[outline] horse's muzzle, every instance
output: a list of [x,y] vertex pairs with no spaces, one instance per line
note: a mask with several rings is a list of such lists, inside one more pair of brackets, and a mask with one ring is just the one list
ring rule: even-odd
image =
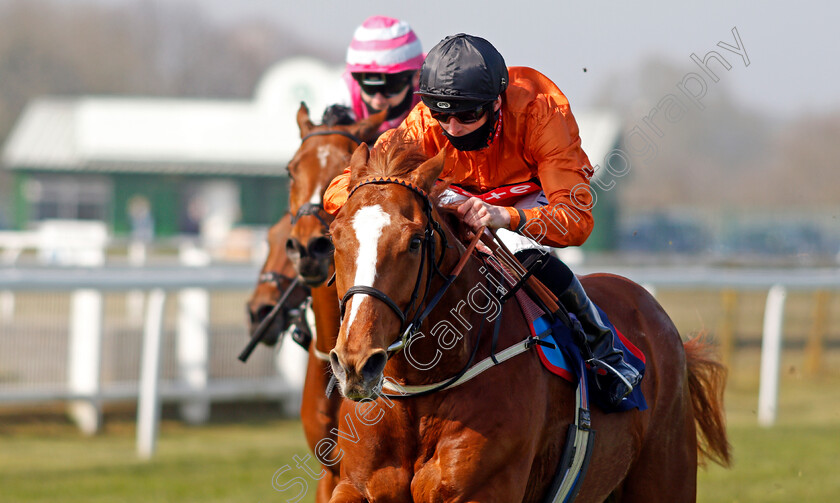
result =
[[303,247],[301,243],[295,238],[288,238],[286,245],[286,255],[292,262],[300,277],[307,286],[318,287],[327,280],[330,266],[332,262],[334,249],[331,240],[325,236],[319,236],[311,238],[307,247]]
[[357,363],[349,363],[340,357],[336,350],[331,350],[330,355],[330,362],[333,373],[337,378],[342,395],[349,399],[356,401],[376,398],[380,390],[385,366],[387,362],[387,353],[383,350],[376,350],[364,360]]

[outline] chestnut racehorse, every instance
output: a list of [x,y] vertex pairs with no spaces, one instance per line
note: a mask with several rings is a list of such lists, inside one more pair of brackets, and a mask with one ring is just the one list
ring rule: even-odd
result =
[[[354,124],[329,124],[315,125],[311,122],[306,104],[302,104],[296,116],[302,142],[288,166],[290,180],[290,219],[285,218],[270,229],[268,238],[269,252],[261,277],[272,271],[296,274],[311,293],[313,314],[315,319],[315,336],[309,347],[309,356],[301,407],[301,419],[307,441],[312,450],[322,439],[335,439],[336,415],[341,399],[337,392],[328,397],[325,392],[330,376],[327,355],[334,345],[338,330],[338,303],[335,287],[323,285],[332,271],[332,245],[327,232],[332,217],[323,211],[322,200],[324,191],[335,176],[344,170],[354,149],[363,142],[374,140],[387,112],[382,112]],[[327,474],[319,480],[316,500],[320,502],[327,502],[339,476],[337,463],[322,466]],[[251,301],[252,320],[255,306],[254,299],[278,299],[282,294],[271,283],[257,286]]]
[[[565,434],[575,412],[574,386],[543,369],[535,350],[527,351],[457,386],[432,393],[396,398],[381,395],[384,381],[394,382],[403,387],[444,382],[490,354],[494,328],[487,309],[490,299],[470,295],[476,285],[488,283],[480,262],[471,257],[441,298],[437,294],[465,250],[447,224],[462,225],[436,208],[429,195],[443,167],[443,153],[428,160],[407,144],[396,144],[387,151],[358,147],[351,159],[350,196],[330,227],[335,249],[336,286],[342,299],[342,325],[330,360],[342,394],[358,402],[342,401],[338,441],[321,455],[341,459],[341,479],[330,502],[542,502],[560,460]],[[641,384],[649,409],[607,414],[594,408],[590,422],[597,435],[589,467],[576,502],[602,502],[612,495],[615,502],[695,502],[698,453],[726,465],[730,459],[722,406],[725,368],[709,356],[707,346],[697,338],[684,344],[672,322],[654,298],[638,285],[620,276],[601,274],[581,278],[588,292],[614,323],[646,356],[646,375]],[[498,351],[523,341],[528,331],[522,310],[511,301],[499,305]]]
[[[249,325],[252,338],[256,336],[258,331],[265,331],[260,336],[261,342],[271,346],[275,345],[280,337],[290,326],[293,321],[292,313],[301,306],[310,294],[309,288],[299,282],[295,282],[297,272],[285,252],[285,244],[291,230],[291,214],[286,214],[269,229],[267,236],[269,251],[267,258],[260,272],[257,284],[246,305],[249,317]],[[284,295],[287,296],[282,305],[277,305]]]

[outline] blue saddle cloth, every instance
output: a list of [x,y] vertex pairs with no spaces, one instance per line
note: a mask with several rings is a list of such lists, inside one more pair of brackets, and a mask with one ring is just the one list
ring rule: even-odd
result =
[[[554,348],[547,347],[542,345],[537,346],[540,359],[549,371],[572,382],[576,382],[580,378],[579,373],[583,367],[580,363],[583,358],[577,346],[574,342],[570,328],[557,319],[551,324],[550,317],[544,316],[534,320],[531,334],[546,342],[554,344]],[[604,412],[619,412],[637,408],[641,411],[647,409],[647,404],[639,384],[621,403],[618,407],[611,407],[594,382],[594,371],[587,368],[587,387],[591,398]],[[636,369],[643,375],[645,371],[645,358],[643,353],[617,330],[602,310],[598,308],[601,318],[613,332],[613,342],[615,347],[623,352],[625,361]]]

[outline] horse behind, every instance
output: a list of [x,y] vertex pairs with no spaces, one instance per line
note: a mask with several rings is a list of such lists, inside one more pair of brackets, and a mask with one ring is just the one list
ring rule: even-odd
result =
[[[559,462],[566,432],[576,410],[573,385],[545,371],[533,349],[498,365],[459,386],[432,393],[398,397],[382,396],[384,380],[404,386],[446,382],[471,364],[490,355],[494,320],[500,319],[498,352],[521,341],[527,332],[525,317],[516,302],[500,303],[490,292],[487,270],[479,260],[471,259],[424,320],[418,318],[465,251],[455,236],[465,231],[433,205],[429,196],[443,167],[443,154],[427,161],[405,144],[387,150],[358,148],[351,161],[350,196],[331,226],[335,251],[336,284],[343,301],[342,325],[330,361],[343,395],[358,402],[343,401],[337,441],[327,456],[341,459],[341,479],[330,502],[536,502],[543,501]],[[590,422],[597,433],[589,468],[576,501],[673,502],[695,502],[697,461],[701,454],[726,465],[729,455],[722,405],[725,369],[707,355],[709,348],[697,338],[684,344],[672,322],[657,301],[637,284],[619,276],[600,274],[581,278],[588,292],[615,324],[646,356],[647,372],[641,385],[650,408],[610,414],[593,408]],[[406,330],[408,319],[421,323],[400,352],[388,351]],[[488,285],[478,296],[477,285]]]
[[[332,272],[332,244],[328,235],[330,216],[322,209],[323,194],[333,178],[343,171],[356,147],[364,141],[373,141],[387,112],[382,112],[356,123],[348,124],[325,123],[320,125],[312,124],[306,104],[302,104],[296,115],[302,143],[287,167],[290,177],[290,213],[271,228],[268,234],[269,254],[261,272],[261,279],[249,303],[253,330],[276,305],[292,275],[298,277],[301,286],[292,292],[289,305],[298,305],[305,300],[299,296],[299,289],[312,297],[312,309],[315,320],[315,336],[309,347],[309,354],[301,406],[301,419],[307,441],[313,451],[319,442],[335,438],[336,417],[341,398],[338,392],[328,396],[324,393],[330,377],[326,354],[333,348],[338,331],[338,302],[334,288],[324,284]],[[328,463],[323,466],[325,474],[318,482],[317,501],[324,502],[328,500],[339,476],[337,463]],[[268,324],[271,336],[283,326],[284,317]],[[266,282],[269,277],[278,280]]]
[[[249,330],[251,337],[260,336],[263,343],[274,346],[285,331],[289,329],[294,320],[293,312],[300,307],[310,294],[309,288],[299,282],[294,281],[297,274],[293,264],[285,254],[285,244],[292,227],[290,214],[286,214],[270,228],[267,234],[269,253],[260,272],[257,284],[246,305],[249,321]],[[282,305],[277,304],[283,299]],[[257,333],[264,330],[264,334]]]

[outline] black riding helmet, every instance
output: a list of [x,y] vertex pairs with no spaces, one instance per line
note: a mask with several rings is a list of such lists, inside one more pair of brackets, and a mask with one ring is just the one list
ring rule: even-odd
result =
[[429,51],[423,63],[420,74],[419,93],[423,102],[434,111],[451,113],[474,109],[478,105],[492,101],[504,92],[508,83],[508,72],[503,58],[493,45],[483,38],[462,33],[446,37]]

